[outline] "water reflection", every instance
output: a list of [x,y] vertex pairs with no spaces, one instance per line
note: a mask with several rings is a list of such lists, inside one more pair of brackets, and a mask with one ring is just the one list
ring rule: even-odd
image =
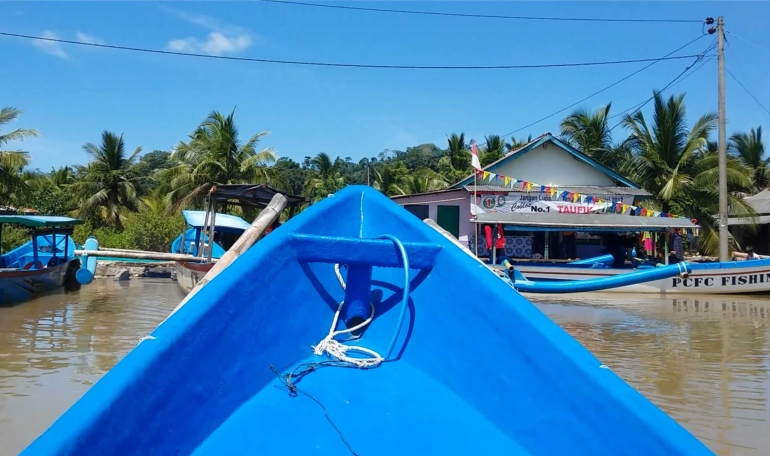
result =
[[586,295],[566,296],[528,296],[544,312],[578,340],[605,364],[701,439],[715,452],[722,455],[766,454],[761,448],[770,448],[770,436],[766,431],[770,417],[768,409],[768,372],[770,368],[768,340],[770,297],[692,296]]
[[54,293],[15,307],[0,308],[0,443],[0,454],[17,454],[81,396],[95,382],[137,344],[140,338],[148,334],[169,314],[183,297],[175,284],[169,281],[136,280],[127,282],[98,281],[74,293]]

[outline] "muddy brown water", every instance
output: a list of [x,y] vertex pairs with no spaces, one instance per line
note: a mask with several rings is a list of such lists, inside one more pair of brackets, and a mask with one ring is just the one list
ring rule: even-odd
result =
[[[719,455],[765,455],[770,445],[770,412],[768,406],[770,358],[770,297],[668,297],[632,295],[586,294],[553,296],[539,295],[528,296],[542,311],[578,340],[606,365],[697,436]],[[42,432],[167,316],[183,297],[176,284],[167,280],[144,279],[127,282],[99,281],[75,293],[55,293],[18,306],[0,309],[0,455],[16,455]]]

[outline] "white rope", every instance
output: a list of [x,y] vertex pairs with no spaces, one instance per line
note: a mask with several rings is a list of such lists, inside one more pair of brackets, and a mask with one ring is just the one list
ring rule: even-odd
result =
[[[352,333],[369,325],[373,319],[375,314],[375,306],[370,302],[370,316],[363,322],[351,328],[339,331],[335,331],[338,323],[340,314],[344,304],[344,299],[338,306],[333,319],[330,330],[327,336],[316,345],[312,346],[315,356],[321,356],[325,353],[330,356],[340,361],[352,364],[360,368],[371,368],[377,366],[385,360],[375,351],[362,347],[350,345],[344,345],[335,339],[336,336]],[[346,286],[339,269],[339,264],[335,264],[335,272],[341,287],[344,291]],[[367,358],[350,357],[345,354],[349,351],[354,351],[370,356]]]

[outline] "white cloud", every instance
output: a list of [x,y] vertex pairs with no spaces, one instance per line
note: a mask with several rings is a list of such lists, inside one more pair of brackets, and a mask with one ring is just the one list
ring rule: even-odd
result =
[[247,35],[227,36],[219,32],[210,32],[207,39],[203,41],[190,37],[182,39],[177,39],[169,41],[168,46],[170,50],[181,52],[200,52],[213,55],[220,55],[224,53],[235,53],[245,49],[251,45],[251,38]]
[[105,44],[104,41],[92,35],[90,35],[80,32],[75,33],[76,41],[83,43],[92,44]]
[[244,28],[220,23],[214,18],[207,16],[187,13],[175,10],[164,8],[164,10],[185,21],[209,30],[208,34],[205,39],[189,37],[170,40],[167,45],[170,50],[180,52],[199,52],[212,55],[221,55],[227,53],[236,53],[246,49],[252,44],[251,34]]
[[[35,40],[31,43],[36,47],[49,54],[65,59],[70,59],[69,55],[63,50],[60,43],[52,41],[40,40]],[[45,30],[41,35],[42,38],[55,39],[59,39],[58,35],[51,31]]]

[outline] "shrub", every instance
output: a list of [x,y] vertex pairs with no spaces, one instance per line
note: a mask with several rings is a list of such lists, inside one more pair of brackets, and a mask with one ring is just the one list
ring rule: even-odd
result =
[[140,250],[164,252],[168,252],[172,241],[181,234],[185,226],[181,215],[169,216],[160,211],[146,209],[136,213],[128,214],[125,219],[123,231],[108,227],[94,228],[89,221],[75,228],[73,239],[78,243],[82,245],[90,234],[95,236],[99,242],[99,246],[104,249],[111,248]]
[[27,228],[22,228],[5,225],[2,230],[2,252],[5,253],[20,246],[21,245],[30,240],[29,229]]

